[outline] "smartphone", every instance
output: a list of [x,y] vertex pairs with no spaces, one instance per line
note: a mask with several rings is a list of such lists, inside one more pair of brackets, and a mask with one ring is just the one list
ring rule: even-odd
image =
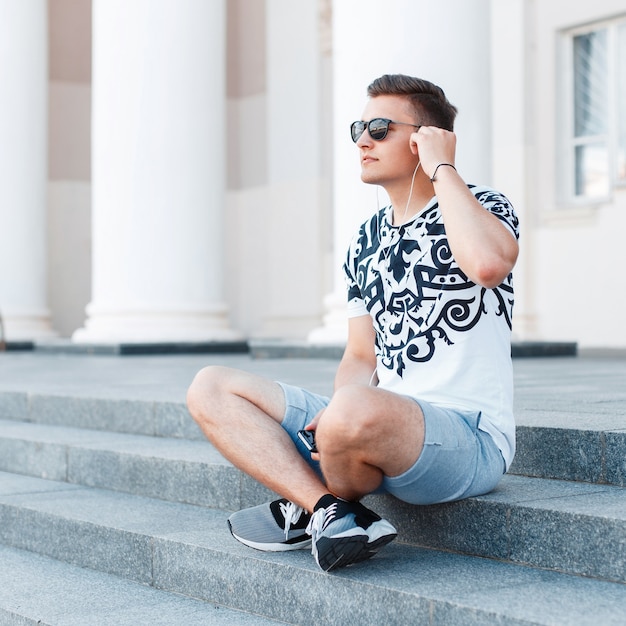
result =
[[315,430],[301,430],[297,432],[298,437],[309,451],[312,453],[317,453],[317,450],[315,442]]

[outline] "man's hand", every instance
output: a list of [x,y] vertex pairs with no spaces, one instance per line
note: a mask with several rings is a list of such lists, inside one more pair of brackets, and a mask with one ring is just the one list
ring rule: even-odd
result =
[[437,166],[442,163],[447,163],[455,166],[456,140],[456,135],[452,132],[433,126],[421,126],[418,131],[411,134],[410,139],[410,148],[413,154],[419,155],[421,166],[423,170],[430,179],[432,177]]
[[489,212],[477,201],[458,172],[450,167],[440,167],[435,174],[437,167],[442,164],[455,165],[456,137],[453,132],[430,126],[423,126],[410,136],[410,147],[413,153],[419,156],[423,172],[431,180],[443,218],[450,248],[461,270],[475,283],[488,288],[496,288],[508,276],[516,261],[519,250],[516,239],[497,217]]
[[[305,426],[304,430],[311,431],[315,431],[321,417],[325,410],[324,408],[316,414],[311,422]],[[319,453],[311,453],[311,458],[316,461],[320,461],[320,457]]]

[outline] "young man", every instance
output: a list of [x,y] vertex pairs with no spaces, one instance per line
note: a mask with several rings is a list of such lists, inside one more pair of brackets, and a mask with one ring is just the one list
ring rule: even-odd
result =
[[[514,449],[510,337],[513,296],[511,271],[518,255],[516,216],[507,198],[488,188],[467,185],[455,168],[454,108],[440,88],[427,81],[402,75],[385,75],[371,83],[362,119],[351,125],[352,138],[359,150],[362,181],[384,187],[392,204],[376,212],[360,229],[351,243],[344,268],[348,286],[349,335],[330,399],[247,373],[220,367],[204,368],[189,388],[188,407],[205,434],[233,464],[282,496],[281,500],[237,512],[228,520],[233,536],[246,545],[262,550],[288,550],[310,546],[320,567],[327,571],[369,558],[397,535],[392,525],[359,503],[360,498],[371,492],[386,492],[412,504],[432,504],[483,494],[494,488],[512,460]],[[310,454],[296,434],[302,429],[315,432],[318,452]]]

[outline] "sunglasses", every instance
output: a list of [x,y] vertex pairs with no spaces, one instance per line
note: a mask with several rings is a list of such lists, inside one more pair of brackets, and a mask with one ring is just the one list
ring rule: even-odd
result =
[[366,127],[370,136],[373,140],[380,141],[386,138],[389,129],[389,125],[392,124],[408,125],[418,129],[422,126],[419,125],[394,121],[384,118],[374,118],[368,122],[360,121],[356,121],[351,124],[351,139],[356,143],[360,138],[366,129]]

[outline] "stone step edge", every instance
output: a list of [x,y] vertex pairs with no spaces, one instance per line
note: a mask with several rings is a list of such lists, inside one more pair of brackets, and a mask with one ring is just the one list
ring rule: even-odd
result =
[[[232,467],[206,439],[199,441],[194,440],[168,439],[143,435],[91,430],[56,425],[38,424],[8,420],[0,420],[0,444],[4,441],[4,453],[0,458],[0,470],[17,472],[40,477],[72,482],[82,482],[79,476],[69,477],[67,464],[71,451],[92,451],[96,455],[113,454],[146,462],[150,459],[172,464],[187,463],[187,480],[193,484],[198,474],[204,472],[206,466]],[[527,463],[515,461],[509,474],[598,484],[624,486],[620,481],[584,480],[580,472],[575,476],[561,476],[555,473],[539,472]],[[235,508],[239,501],[228,504],[223,501],[212,505],[222,508]],[[201,505],[211,506],[209,502],[200,499],[183,501]],[[88,486],[107,487],[100,483],[86,482]],[[12,454],[10,448],[12,441],[17,450]],[[155,495],[138,491],[138,495]],[[266,497],[270,492],[264,491],[261,497]],[[43,453],[44,448],[49,451],[48,455]],[[620,463],[623,455],[618,454]],[[555,443],[550,439],[550,447]]]
[[[243,546],[229,536],[224,521],[225,514],[214,513],[211,524],[200,524],[197,507],[173,506],[143,498],[131,498],[95,490],[76,489],[63,491],[62,486],[47,494],[61,510],[68,511],[68,495],[79,503],[80,516],[63,524],[60,515],[43,511],[41,489],[36,495],[40,510],[6,503],[6,496],[0,499],[0,515],[5,523],[0,528],[4,542],[27,542],[31,521],[38,532],[62,531],[67,545],[41,540],[40,544],[56,559],[68,544],[73,547],[75,556],[87,562],[76,564],[93,568],[118,564],[110,550],[117,541],[114,554],[145,560],[144,568],[110,572],[134,578],[161,589],[185,594],[209,602],[229,606],[236,599],[236,609],[298,624],[359,622],[373,623],[428,623],[436,615],[436,623],[458,623],[464,619],[512,624],[582,623],[581,615],[589,616],[588,623],[619,623],[613,618],[626,610],[626,585],[588,579],[486,559],[482,559],[393,543],[370,561],[329,575],[319,570],[308,552],[262,553]],[[103,519],[111,505],[136,517],[120,527],[107,526]],[[95,499],[90,517],[84,502],[98,494],[109,503]],[[183,529],[172,531],[187,516],[193,517]],[[170,530],[148,529],[145,524],[162,527],[165,522]],[[16,515],[10,520],[6,514],[14,509]]]
[[131,493],[142,496],[212,508],[233,510],[273,499],[277,496],[237,469],[229,462],[206,440],[171,439],[133,434],[81,429],[72,427],[0,420],[0,470],[33,477]]
[[35,553],[0,545],[0,623],[4,626],[56,625],[60,623],[87,624],[91,626],[135,626],[139,624],[184,624],[188,626],[220,625],[269,626],[276,621],[216,605],[178,593],[174,593],[102,572],[73,565]]
[[595,484],[608,484],[622,487],[626,486],[626,466],[623,462],[624,449],[626,448],[626,430],[585,430],[574,428],[557,428],[549,426],[530,426],[518,425],[516,431],[516,454],[509,469],[509,473],[543,478],[585,482]]
[[22,422],[64,426],[94,430],[143,435],[201,440],[207,440],[191,417],[184,402],[149,400],[134,398],[97,397],[63,393],[48,393],[0,390],[0,419]]
[[[261,503],[276,496],[250,478],[236,469],[207,441],[195,441],[180,439],[167,439],[148,436],[81,429],[70,427],[0,420],[0,470],[90,486],[133,492],[138,495],[232,510]],[[586,485],[609,486],[604,483],[585,483]],[[525,476],[514,471],[509,474]],[[558,475],[549,479],[562,479]],[[531,476],[537,480],[544,477]]]
[[[626,489],[606,487],[582,489],[578,484],[508,476],[497,490],[487,495],[447,504],[418,507],[403,503],[390,496],[367,496],[364,502],[398,529],[398,539],[407,544],[486,558],[619,582],[626,583],[626,546],[623,541],[626,531]],[[74,489],[91,494],[108,494],[105,498],[125,498],[131,502],[146,501],[158,502],[161,507],[181,507],[188,511],[190,506],[210,518],[215,510],[99,488],[93,488],[32,478],[24,483],[38,485],[42,488]],[[0,508],[7,505],[8,495],[0,496]],[[20,484],[20,476],[14,475],[13,482]],[[3,480],[11,482],[6,473]],[[537,495],[537,487],[544,489]]]
[[[135,434],[197,440],[206,440],[188,412],[183,402],[176,402],[84,397],[78,396],[0,391],[0,418],[18,421]],[[626,486],[626,468],[621,461],[626,440],[626,430],[596,429],[589,423],[589,429],[556,427],[552,424],[548,426],[532,426],[518,425],[518,450],[510,472],[532,476]]]

